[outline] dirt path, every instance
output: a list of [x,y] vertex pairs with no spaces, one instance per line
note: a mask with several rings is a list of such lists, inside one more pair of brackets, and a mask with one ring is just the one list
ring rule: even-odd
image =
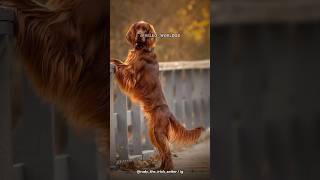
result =
[[[139,180],[180,180],[194,180],[192,179],[201,180],[209,180],[210,156],[210,140],[206,139],[200,143],[187,148],[182,149],[177,152],[173,152],[174,155],[173,160],[175,166],[175,170],[177,170],[177,173],[168,174],[151,173],[153,174],[137,174],[137,172],[133,172],[117,171],[112,172],[111,180],[124,180],[128,179]],[[180,173],[183,171],[183,174]]]

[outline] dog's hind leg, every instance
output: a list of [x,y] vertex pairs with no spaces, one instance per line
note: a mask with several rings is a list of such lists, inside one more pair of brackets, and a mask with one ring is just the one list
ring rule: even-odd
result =
[[167,119],[161,119],[157,121],[157,124],[155,124],[154,131],[156,141],[158,145],[158,149],[161,157],[161,164],[160,169],[165,170],[171,170],[173,169],[173,165],[170,148],[169,146],[168,135],[167,137],[168,131],[169,123]]
[[157,149],[158,151],[160,147],[160,146],[157,141],[155,133],[155,131],[153,123],[149,123],[148,127],[149,135],[151,142]]

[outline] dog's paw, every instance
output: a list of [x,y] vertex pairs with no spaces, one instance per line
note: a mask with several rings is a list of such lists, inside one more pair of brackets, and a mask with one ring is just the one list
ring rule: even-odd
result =
[[122,62],[120,60],[116,59],[110,59],[110,63],[115,65],[122,64]]
[[116,60],[114,59],[110,59],[110,63],[112,64],[116,64]]

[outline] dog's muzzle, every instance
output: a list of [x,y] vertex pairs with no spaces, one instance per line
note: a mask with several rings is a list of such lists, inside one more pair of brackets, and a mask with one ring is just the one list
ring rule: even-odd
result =
[[145,42],[146,40],[145,33],[146,32],[142,30],[138,30],[137,33],[137,42]]
[[141,49],[145,46],[146,38],[144,35],[144,32],[143,31],[139,31],[138,30],[136,39],[136,43],[135,45],[137,49]]

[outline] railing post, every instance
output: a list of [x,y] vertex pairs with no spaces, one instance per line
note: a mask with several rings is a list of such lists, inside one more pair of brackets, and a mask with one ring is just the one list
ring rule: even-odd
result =
[[203,121],[205,127],[209,127],[210,123],[210,73],[209,75],[210,70],[208,69],[201,69],[200,72],[200,80],[202,85],[201,86],[201,105]]
[[24,170],[25,166],[24,168],[25,165],[22,163],[18,163],[14,165],[13,166],[15,172],[14,176],[14,180],[23,180],[25,179],[24,174]]
[[205,114],[206,124],[207,127],[210,127],[210,104],[211,106],[210,101],[210,82],[211,84],[210,77],[210,69],[205,69],[204,78],[205,79],[204,82],[204,90],[205,104],[206,110]]
[[142,154],[142,150],[141,135],[142,134],[141,127],[140,111],[140,107],[137,105],[133,105],[132,107],[131,114],[132,120],[132,124],[133,142],[133,154],[136,155],[140,155]]
[[165,98],[168,100],[169,106],[171,109],[174,109],[174,100],[176,93],[176,84],[175,86],[176,79],[176,75],[175,71],[168,71],[167,76],[168,76],[167,78],[168,80],[166,86],[167,91],[166,91],[168,96]]
[[15,130],[14,136],[15,148],[15,163],[21,163],[25,164],[24,173],[24,178],[27,179],[39,180],[48,179],[48,180],[53,179],[54,160],[53,153],[52,122],[52,113],[53,109],[50,105],[46,104],[42,101],[38,95],[36,95],[29,81],[28,81],[24,75],[24,80],[22,81],[23,95],[22,107],[23,111],[22,116],[22,121]]
[[0,143],[0,179],[7,180],[13,179],[13,170],[12,165],[13,167],[12,152],[12,134],[11,130],[12,128],[11,115],[10,88],[9,90],[10,84],[10,77],[9,73],[10,65],[10,58],[12,58],[11,45],[10,41],[13,34],[13,24],[12,22],[14,18],[13,13],[0,7],[0,100]]
[[196,70],[192,70],[192,75],[193,87],[192,100],[194,117],[193,118],[193,127],[198,126],[202,126],[204,125],[204,121],[203,117],[201,101],[201,92],[202,84],[201,80],[200,71],[199,69],[194,69]]
[[55,164],[54,175],[54,180],[69,180],[69,156],[67,155],[59,155],[55,157]]
[[115,101],[114,110],[116,114],[117,112],[117,120],[116,118],[117,124],[117,137],[116,135],[117,144],[116,142],[118,153],[119,153],[119,157],[121,160],[125,160],[129,159],[128,153],[129,155],[128,146],[128,130],[127,119],[126,114],[127,116],[126,101],[126,97],[118,88],[115,94]]
[[174,114],[179,121],[183,124],[185,124],[185,119],[183,119],[182,105],[182,101],[184,97],[184,89],[183,74],[182,70],[175,70],[175,84],[174,82],[175,88],[174,105]]
[[114,109],[114,73],[113,68],[114,70],[114,65],[110,64],[110,101],[110,165],[114,165],[116,162],[116,131],[117,127],[115,118]]
[[[56,149],[54,160],[54,180],[66,179],[67,180],[85,180],[89,178],[92,179],[97,179],[98,175],[97,170],[99,166],[97,155],[97,151],[96,144],[90,139],[94,139],[95,135],[94,133],[86,134],[86,138],[81,138],[83,135],[75,131],[71,128],[65,129],[67,120],[60,113],[53,109],[52,117],[54,121],[53,132],[54,142]],[[86,169],[86,171],[82,171],[82,169]]]
[[96,154],[97,156],[97,170],[96,168],[97,176],[97,180],[106,180],[108,175],[107,173],[109,172],[107,168],[109,168],[109,165],[108,164],[97,150]]
[[193,117],[192,108],[193,110],[192,103],[192,93],[193,89],[192,84],[192,71],[190,70],[185,70],[184,73],[184,85],[183,89],[184,89],[183,93],[184,98],[182,107],[183,109],[183,118],[186,124],[186,127],[189,128],[193,128],[192,125],[192,115]]
[[53,146],[55,158],[54,161],[54,180],[69,180],[69,156],[65,154],[65,149],[68,142],[68,132],[65,120],[56,110],[52,110],[52,124],[53,124],[52,128],[53,141],[54,145]]

